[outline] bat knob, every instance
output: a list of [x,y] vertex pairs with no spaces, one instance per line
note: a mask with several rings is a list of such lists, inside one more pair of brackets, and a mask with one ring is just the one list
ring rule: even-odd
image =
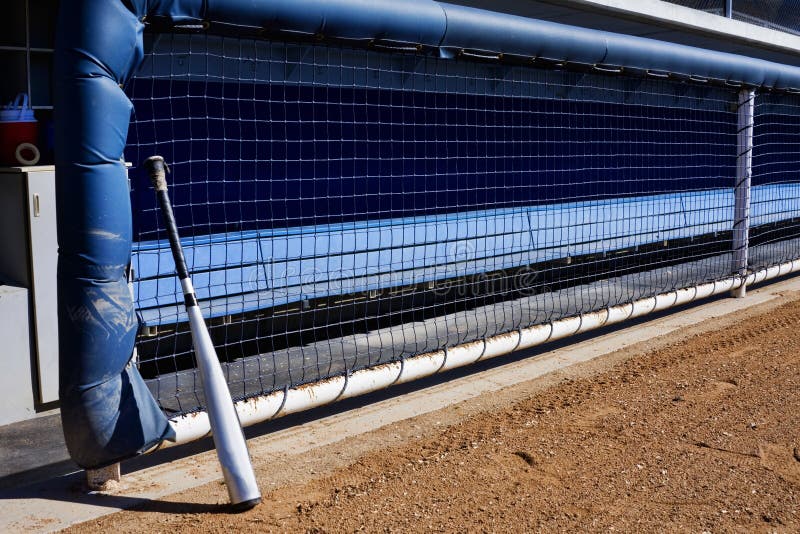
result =
[[166,174],[169,172],[169,168],[162,156],[155,155],[145,159],[144,166],[148,173],[152,184],[156,191],[166,191],[167,189]]

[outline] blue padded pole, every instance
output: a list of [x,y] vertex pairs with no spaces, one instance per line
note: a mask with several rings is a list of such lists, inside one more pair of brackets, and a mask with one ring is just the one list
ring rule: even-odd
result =
[[58,277],[59,350],[61,415],[66,443],[72,457],[82,468],[100,468],[144,451],[171,435],[172,430],[135,367],[128,365],[132,356],[137,324],[126,275],[131,252],[131,214],[126,169],[121,161],[132,107],[120,86],[142,58],[141,38],[142,24],[121,2],[105,0],[61,0],[59,13],[55,62],[56,196],[59,250]]

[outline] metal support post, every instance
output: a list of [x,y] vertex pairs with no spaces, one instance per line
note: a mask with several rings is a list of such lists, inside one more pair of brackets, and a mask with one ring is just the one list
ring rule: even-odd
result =
[[733,258],[732,273],[741,277],[741,284],[730,292],[733,297],[744,297],[746,293],[745,280],[748,268],[749,225],[750,211],[754,115],[755,92],[753,89],[743,89],[739,92],[738,101],[737,166],[734,193],[735,200],[734,209],[733,234]]
[[116,463],[109,466],[102,468],[86,470],[86,483],[90,491],[112,491],[118,488],[121,479],[120,470],[120,463]]

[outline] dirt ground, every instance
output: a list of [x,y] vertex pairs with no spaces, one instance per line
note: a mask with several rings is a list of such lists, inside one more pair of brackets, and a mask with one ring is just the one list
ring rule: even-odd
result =
[[116,514],[73,527],[74,532],[369,531],[665,531],[722,532],[729,531],[800,532],[800,300],[790,300],[781,305],[734,314],[678,337],[678,341],[663,341],[545,377],[535,383],[486,398],[479,398],[279,462],[254,458],[265,501],[255,509],[235,516],[225,513],[226,491],[219,482],[175,495],[163,502]]

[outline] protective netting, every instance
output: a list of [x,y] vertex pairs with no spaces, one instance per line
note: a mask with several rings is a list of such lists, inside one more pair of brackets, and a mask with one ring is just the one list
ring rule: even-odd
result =
[[[550,69],[469,58],[443,59],[415,50],[380,50],[165,33],[149,44],[145,64],[127,89],[135,109],[125,158],[137,165],[152,154],[162,154],[171,166],[170,193],[194,284],[235,397],[244,398],[725,277],[732,275],[731,245],[737,138],[737,89],[650,77]],[[140,167],[131,168],[134,225],[133,290],[142,327],[137,345],[140,368],[165,412],[182,413],[203,406],[179,286],[153,194]],[[784,225],[799,204],[790,170],[796,147],[781,149],[781,173],[753,186],[754,220],[768,242],[787,240]],[[750,256],[763,264],[780,261],[788,254],[783,244]],[[770,108],[759,108],[759,120],[787,121],[781,97]],[[759,169],[773,164],[773,155],[756,153]],[[784,144],[771,129],[756,138]]]
[[750,267],[757,269],[800,258],[800,168],[800,100],[797,96],[762,94],[756,100],[754,123],[753,175],[752,179],[753,189],[757,194],[751,199],[751,208]]

